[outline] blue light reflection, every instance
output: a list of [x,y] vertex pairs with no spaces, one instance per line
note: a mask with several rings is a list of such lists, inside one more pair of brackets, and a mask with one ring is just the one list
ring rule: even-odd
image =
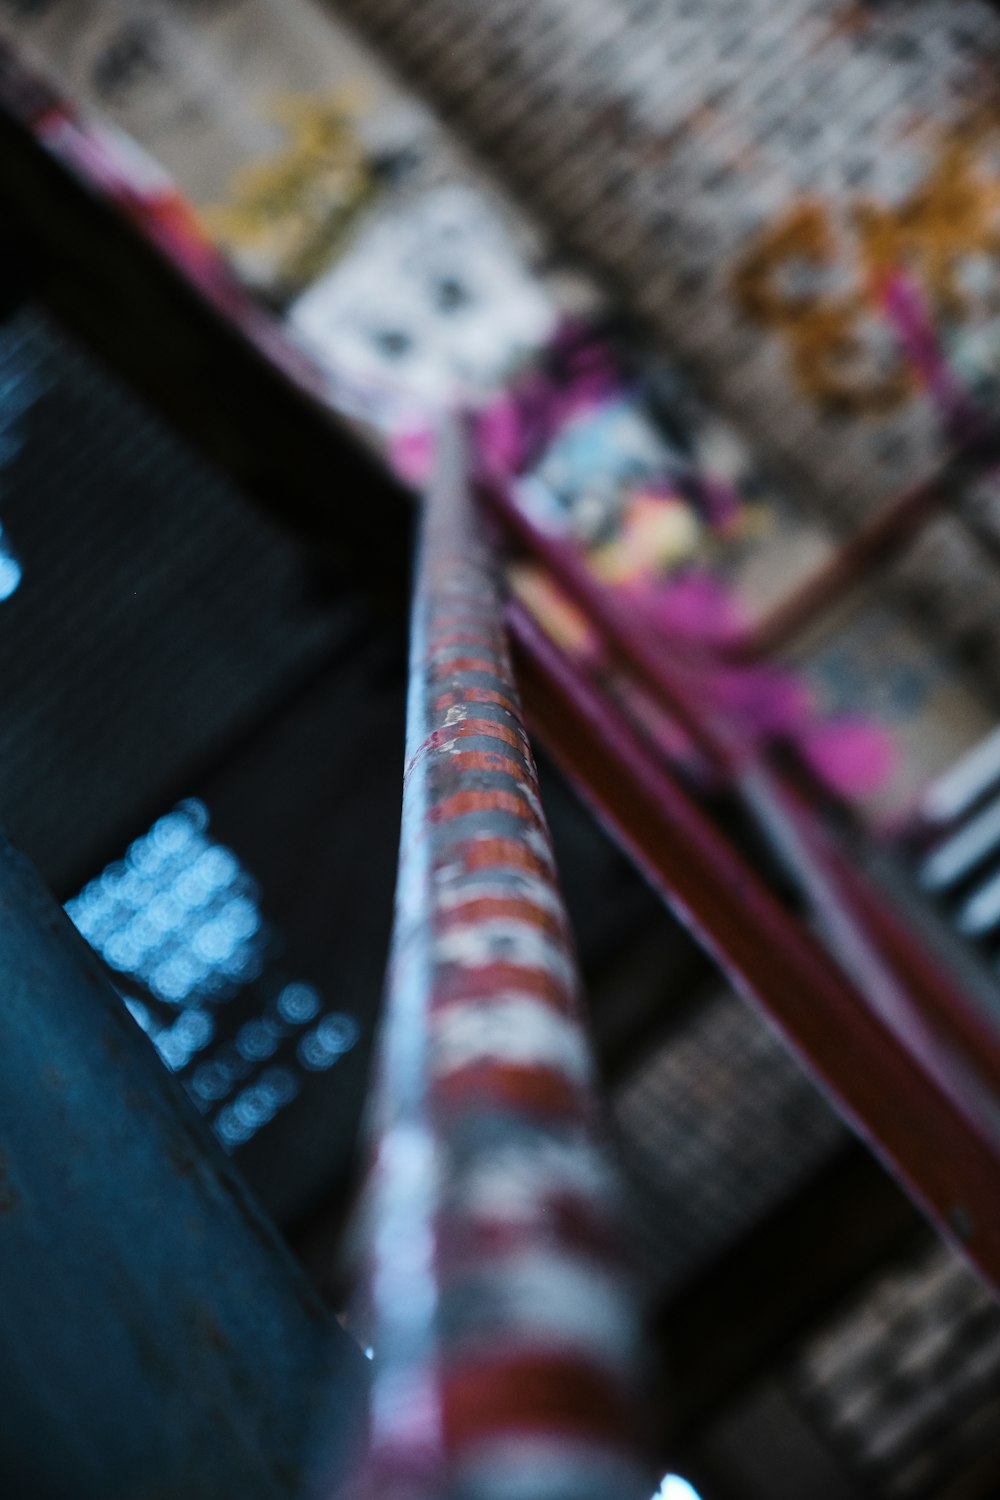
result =
[[[183,1075],[184,1086],[228,1150],[244,1145],[301,1092],[299,1067],[315,1074],[329,1069],[359,1042],[359,1024],[349,1014],[324,1013],[319,992],[307,983],[275,981],[275,936],[262,917],[256,883],[231,850],[209,838],[209,813],[202,802],[190,798],[165,815],[65,906],[79,931],[118,976],[122,1000],[170,1070]],[[221,1007],[261,975],[270,961],[269,998],[260,1014],[243,1021],[234,1035],[220,1036]],[[134,983],[146,990],[146,1000],[130,992]]]
[[675,1475],[667,1475],[653,1500],[700,1500],[699,1496],[693,1487],[685,1480]]

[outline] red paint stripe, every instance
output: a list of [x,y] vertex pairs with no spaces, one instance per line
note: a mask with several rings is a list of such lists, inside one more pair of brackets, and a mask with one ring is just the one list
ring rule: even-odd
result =
[[469,1109],[477,1111],[489,1105],[508,1111],[562,1120],[583,1118],[585,1112],[581,1087],[553,1068],[479,1061],[430,1079],[431,1112],[448,1116],[454,1109],[464,1116]]
[[[456,758],[476,753],[501,757],[503,764],[480,768],[506,771],[521,784],[525,783],[531,773],[531,762],[526,744],[507,734],[490,736],[496,743],[520,752],[522,759],[516,760],[500,750],[477,752],[454,750],[454,742],[464,737],[478,736],[487,737],[483,732],[468,728],[465,723],[435,730],[420,747],[406,767],[404,785],[416,766],[443,749]],[[458,763],[458,771],[462,771],[462,764]]]
[[487,751],[477,750],[461,751],[456,749],[448,752],[445,764],[457,774],[479,770],[504,773],[512,778],[519,785],[523,785],[525,780],[523,765],[500,751]]
[[467,841],[459,851],[449,850],[449,859],[458,858],[468,873],[492,870],[503,872],[523,871],[536,875],[547,881],[552,881],[553,871],[549,863],[534,851],[522,845],[515,840],[501,837],[485,837]]
[[527,967],[502,960],[473,967],[454,965],[442,968],[438,987],[432,1003],[433,1007],[490,996],[506,991],[516,991],[545,1002],[561,1012],[567,1011],[575,997],[563,980],[541,969]]
[[447,659],[442,662],[434,662],[432,669],[433,675],[438,678],[468,671],[482,671],[497,677],[501,676],[495,657],[485,658],[465,656]]
[[[527,741],[505,725],[499,725],[487,720],[466,720],[454,725],[442,727],[433,731],[422,744],[413,761],[427,753],[449,745],[456,740],[466,737],[476,737],[491,738],[526,755]],[[518,765],[519,775],[523,778],[526,773],[523,765]]]
[[493,689],[470,685],[470,686],[441,694],[431,705],[433,713],[445,713],[449,708],[473,704],[495,704],[505,709],[515,717],[519,712],[512,699]]
[[547,1199],[537,1205],[537,1214],[528,1216],[525,1221],[480,1216],[471,1221],[467,1213],[452,1218],[445,1214],[440,1220],[436,1263],[442,1276],[459,1276],[471,1268],[480,1268],[485,1260],[513,1259],[539,1247],[539,1220],[544,1222],[544,1245],[556,1249],[566,1248],[572,1256],[594,1261],[598,1269],[621,1263],[618,1246],[606,1221],[599,1218],[586,1198],[570,1200],[567,1194],[560,1199]]
[[617,1445],[623,1431],[628,1431],[633,1424],[616,1380],[599,1368],[568,1355],[528,1351],[520,1355],[488,1361],[457,1363],[445,1373],[443,1388],[443,1413],[447,1445],[460,1448],[504,1432],[550,1433]]
[[471,718],[454,725],[435,730],[427,742],[436,741],[439,735],[444,742],[448,737],[457,738],[477,736],[496,739],[526,755],[529,750],[529,742],[527,736],[513,727],[492,720]]
[[509,814],[526,823],[538,823],[538,815],[525,796],[519,793],[496,790],[464,790],[444,798],[428,812],[430,823],[439,824],[470,813],[500,812]]
[[565,936],[561,923],[555,913],[544,908],[527,898],[504,896],[477,895],[450,906],[439,917],[444,927],[460,926],[493,919],[509,919],[518,921],[558,938]]

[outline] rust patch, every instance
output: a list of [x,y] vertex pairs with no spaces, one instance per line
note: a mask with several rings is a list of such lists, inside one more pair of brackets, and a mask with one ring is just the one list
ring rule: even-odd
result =
[[495,690],[476,686],[470,686],[444,693],[434,701],[432,708],[435,713],[441,713],[452,707],[458,707],[467,704],[493,704],[505,709],[513,716],[517,714],[517,707],[511,698]]
[[472,813],[488,813],[492,812],[507,813],[526,823],[537,822],[537,816],[521,794],[501,791],[460,791],[445,799],[430,811],[427,818],[432,824],[444,823],[456,817]]
[[470,872],[484,872],[494,869],[511,869],[525,871],[547,879],[552,877],[551,865],[531,849],[511,839],[485,837],[468,843],[457,852],[466,870]]
[[524,897],[480,895],[473,896],[457,902],[441,915],[440,920],[442,927],[446,928],[495,919],[509,919],[525,923],[533,928],[560,938],[564,936],[563,926],[557,914]]
[[478,671],[488,673],[496,673],[496,663],[494,658],[490,658],[470,656],[449,657],[436,664],[434,668],[434,676],[438,678],[446,678],[466,672]]
[[458,775],[468,772],[479,771],[501,772],[509,776],[512,780],[519,781],[523,779],[524,773],[522,765],[498,751],[460,751],[456,749],[450,752],[447,764],[451,771]]

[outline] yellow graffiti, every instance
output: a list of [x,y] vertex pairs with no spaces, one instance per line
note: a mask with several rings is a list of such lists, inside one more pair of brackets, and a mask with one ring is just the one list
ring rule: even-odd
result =
[[[875,376],[865,369],[864,318],[869,303],[868,286],[837,293],[818,289],[811,283],[822,279],[822,273],[837,266],[838,246],[827,204],[818,199],[803,199],[757,240],[737,269],[732,286],[741,309],[758,324],[778,333],[786,342],[794,376],[802,392],[816,404],[852,412],[889,410],[903,402],[914,385],[914,376],[902,362]],[[795,285],[795,275],[808,281],[804,289]]]
[[378,191],[371,161],[355,131],[357,104],[344,90],[329,97],[283,96],[276,101],[272,117],[286,127],[287,141],[277,153],[241,166],[232,178],[226,202],[203,209],[202,218],[210,232],[230,250],[257,252],[270,269],[282,290],[292,293],[316,278],[331,263],[350,228]]
[[737,304],[749,318],[783,338],[798,388],[815,404],[857,415],[890,411],[904,404],[916,386],[916,377],[901,352],[887,362],[883,351],[872,350],[870,336],[880,314],[878,293],[888,273],[904,271],[918,284],[935,319],[961,323],[972,309],[960,275],[963,261],[976,254],[995,258],[1000,247],[1000,176],[987,157],[1000,141],[1000,122],[992,119],[971,122],[946,134],[926,178],[901,202],[894,206],[860,194],[852,198],[841,216],[827,201],[810,195],[799,199],[757,238],[735,269],[732,284]]

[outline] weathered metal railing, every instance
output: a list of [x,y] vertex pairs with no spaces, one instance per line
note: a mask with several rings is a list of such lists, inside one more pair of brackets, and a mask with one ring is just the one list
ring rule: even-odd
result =
[[368,1200],[368,1285],[374,1351],[371,1462],[361,1490],[371,1500],[574,1496],[576,1500],[645,1500],[653,1486],[631,1458],[638,1352],[630,1288],[614,1245],[615,1186],[599,1138],[598,1112],[575,967],[533,764],[509,661],[496,568],[472,506],[460,428],[448,427],[441,439],[437,475],[426,506],[413,609],[405,791],[395,932],[377,1088],[376,1147]]

